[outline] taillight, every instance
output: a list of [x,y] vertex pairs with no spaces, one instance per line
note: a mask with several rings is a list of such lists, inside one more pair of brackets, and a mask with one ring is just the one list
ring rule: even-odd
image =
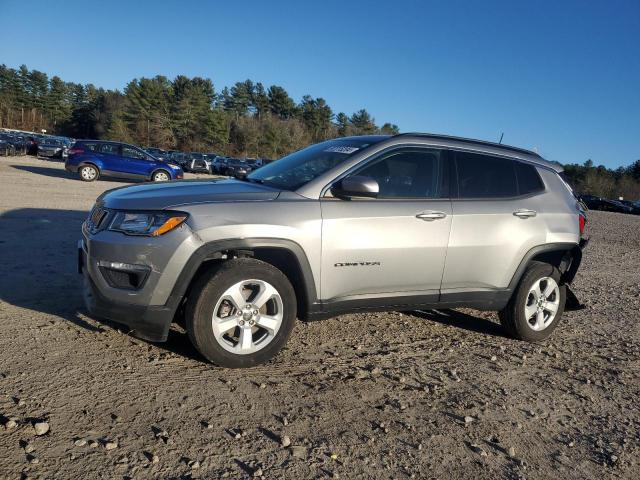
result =
[[579,214],[579,227],[580,235],[582,235],[584,233],[586,221],[586,217],[582,214]]
[[71,155],[81,154],[84,153],[84,149],[76,147],[77,148],[72,148],[67,152]]

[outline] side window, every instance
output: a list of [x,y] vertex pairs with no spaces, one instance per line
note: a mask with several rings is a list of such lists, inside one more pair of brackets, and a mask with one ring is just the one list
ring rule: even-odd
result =
[[146,159],[146,155],[142,152],[132,147],[122,145],[122,156],[135,159],[142,159],[142,160]]
[[100,152],[106,154],[118,155],[118,145],[116,144],[102,144],[100,148]]
[[515,164],[520,163],[508,159],[481,154],[462,152],[455,152],[458,186],[458,197],[463,198],[490,198],[513,197],[518,195]]
[[442,180],[441,174],[444,152],[440,150],[415,148],[398,150],[390,152],[368,164],[353,174],[371,177],[377,181],[379,186],[379,199],[407,198],[440,198]]
[[88,150],[95,152],[99,151],[99,145],[94,143],[85,143],[81,144],[82,147]]
[[516,174],[517,176],[519,195],[525,195],[544,190],[544,185],[536,169],[533,165],[520,162],[515,162]]

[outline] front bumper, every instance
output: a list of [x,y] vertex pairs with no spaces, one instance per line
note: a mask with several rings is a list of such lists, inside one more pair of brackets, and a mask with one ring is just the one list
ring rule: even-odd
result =
[[[83,297],[86,308],[92,316],[128,326],[134,336],[153,342],[165,342],[169,334],[169,329],[177,308],[174,302],[168,302],[164,305],[150,305],[142,303],[135,303],[129,302],[121,295],[117,298],[109,293],[114,290],[105,285],[105,279],[100,277],[99,262],[91,261],[93,265],[89,266],[87,245],[84,239],[78,242],[78,272],[83,276]],[[131,300],[135,300],[137,295],[132,294]]]

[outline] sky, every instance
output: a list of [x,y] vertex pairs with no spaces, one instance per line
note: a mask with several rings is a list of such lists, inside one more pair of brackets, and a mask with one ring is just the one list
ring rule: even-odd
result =
[[380,125],[387,122],[396,123],[403,132],[420,131],[497,141],[504,131],[504,143],[536,150],[547,159],[579,164],[588,159],[613,168],[640,160],[640,0],[484,1],[348,1],[177,1],[78,1],[0,0],[0,63],[15,68],[22,64],[66,80],[122,90],[132,78],[181,75],[211,77],[217,91],[245,79],[283,86],[297,102],[305,94],[324,98],[337,114],[366,108]]

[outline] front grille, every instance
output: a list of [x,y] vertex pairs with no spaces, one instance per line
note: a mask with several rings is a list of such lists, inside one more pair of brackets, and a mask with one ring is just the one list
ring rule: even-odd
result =
[[92,233],[99,231],[104,221],[108,215],[108,210],[105,209],[96,205],[91,211],[87,220],[87,226],[88,230]]

